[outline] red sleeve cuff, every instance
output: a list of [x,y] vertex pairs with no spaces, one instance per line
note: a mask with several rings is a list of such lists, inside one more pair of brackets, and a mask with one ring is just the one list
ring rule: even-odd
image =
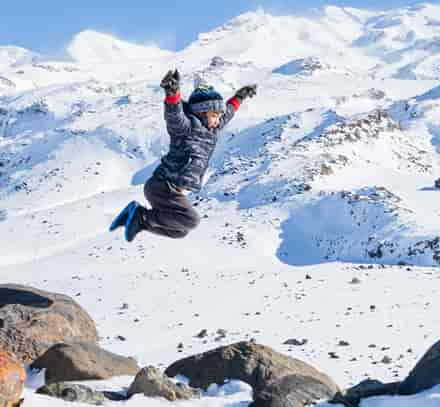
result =
[[240,108],[241,102],[235,97],[231,97],[227,102],[227,104],[231,104],[233,107],[235,112],[236,111]]
[[179,103],[181,99],[181,95],[180,92],[179,92],[174,95],[166,96],[165,101],[165,103],[170,104],[177,104]]

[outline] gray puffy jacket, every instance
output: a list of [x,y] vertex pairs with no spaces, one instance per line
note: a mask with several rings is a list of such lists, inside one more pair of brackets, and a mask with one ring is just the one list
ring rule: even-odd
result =
[[179,188],[196,192],[200,191],[204,174],[208,168],[209,162],[215,148],[218,138],[219,133],[233,117],[240,103],[232,98],[226,104],[227,108],[225,113],[222,117],[218,128],[210,130],[204,126],[199,118],[192,113],[189,105],[185,102],[180,101],[175,104],[165,102],[165,117],[167,128],[170,138],[170,143],[169,152],[161,159],[161,163],[155,170],[153,175],[158,179],[170,182]]

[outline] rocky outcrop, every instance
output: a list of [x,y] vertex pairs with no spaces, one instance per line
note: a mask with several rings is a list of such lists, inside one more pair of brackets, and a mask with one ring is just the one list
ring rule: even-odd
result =
[[240,342],[234,344],[218,348],[199,355],[186,358],[176,362],[167,368],[165,373],[169,376],[173,377],[179,374],[189,378],[191,386],[206,389],[210,384],[215,383],[221,385],[228,379],[240,380],[247,383],[253,387],[255,394],[261,391],[268,385],[287,376],[296,375],[313,379],[327,387],[329,391],[334,393],[338,392],[338,387],[330,377],[320,372],[311,366],[299,360],[288,357],[275,351],[268,347],[251,342]]
[[96,343],[98,338],[95,324],[89,315],[72,299],[65,295],[57,294],[19,285],[0,285],[0,348],[15,354],[19,359],[25,362],[31,362],[37,358],[53,345],[62,342],[81,342]]

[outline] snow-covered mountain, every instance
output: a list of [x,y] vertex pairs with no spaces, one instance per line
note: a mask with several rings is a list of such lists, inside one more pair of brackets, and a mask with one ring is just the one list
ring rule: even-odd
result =
[[[74,37],[67,49],[72,61],[54,61],[16,47],[0,47],[0,274],[2,281],[29,284],[74,295],[81,291],[80,301],[98,321],[103,344],[111,350],[134,355],[143,363],[164,364],[176,358],[178,342],[185,342],[184,355],[214,347],[214,340],[203,343],[193,337],[198,330],[225,328],[232,333],[224,341],[253,337],[286,352],[281,342],[295,334],[310,338],[310,344],[297,350],[296,356],[324,369],[343,386],[358,381],[365,375],[386,380],[403,375],[436,339],[437,303],[436,273],[440,264],[440,192],[433,183],[440,175],[440,89],[437,84],[440,29],[440,6],[428,4],[384,12],[329,7],[308,17],[271,15],[261,10],[242,15],[203,35],[178,53],[125,42],[109,35],[86,30]],[[163,118],[163,95],[158,83],[168,69],[178,67],[183,75],[183,93],[189,95],[195,74],[203,76],[227,97],[244,84],[258,82],[258,96],[244,104],[222,137],[211,164],[212,176],[202,193],[193,197],[203,217],[202,225],[185,240],[172,241],[144,234],[130,246],[119,233],[106,232],[113,215],[133,198],[143,202],[142,186],[169,145]],[[382,355],[369,345],[372,341],[391,346],[393,365],[374,364]],[[353,345],[337,359],[327,357],[341,337]],[[121,302],[130,303],[129,317],[117,314]],[[367,316],[361,310],[375,302],[379,311]],[[360,289],[346,283],[355,276],[364,281]],[[346,307],[358,310],[363,317],[348,317]],[[313,277],[306,289],[302,281],[305,273]],[[415,353],[399,358],[410,344]],[[123,331],[127,343],[114,339]],[[140,315],[142,323],[131,322]]]
[[39,56],[35,53],[34,53],[29,50],[20,47],[10,46],[0,46],[0,71],[4,70],[4,69],[30,63]]
[[171,52],[163,50],[154,45],[146,46],[138,45],[117,39],[109,35],[90,30],[86,30],[76,35],[67,48],[68,53],[77,63],[118,63],[125,62],[132,60],[152,60],[172,54]]
[[[352,42],[362,34],[361,30],[363,26],[357,19],[343,9],[332,7],[326,7],[323,15],[316,19],[294,16],[273,16],[261,10],[241,15],[211,32],[200,34],[198,39],[182,52],[185,59],[189,57],[194,63],[199,64],[216,55],[242,62],[255,61],[259,60],[261,65],[267,67],[275,67],[288,62],[293,59],[320,56],[339,63],[365,68],[374,65],[375,60],[353,46]],[[340,30],[341,19],[345,30]]]

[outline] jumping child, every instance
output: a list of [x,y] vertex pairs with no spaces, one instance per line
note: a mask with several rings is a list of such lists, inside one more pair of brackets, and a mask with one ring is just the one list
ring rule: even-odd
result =
[[217,142],[219,133],[229,122],[245,99],[256,95],[256,85],[246,86],[240,89],[225,104],[221,95],[211,86],[200,84],[195,88],[187,103],[181,100],[179,71],[175,70],[167,73],[159,85],[165,90],[165,120],[170,139],[169,153],[162,157],[161,162],[144,186],[144,194],[151,206],[150,210],[135,201],[130,202],[115,219],[110,227],[110,232],[125,224],[125,237],[130,243],[141,230],[172,238],[182,238],[199,225],[200,217],[186,195],[190,192],[199,192],[202,187],[203,179]]

